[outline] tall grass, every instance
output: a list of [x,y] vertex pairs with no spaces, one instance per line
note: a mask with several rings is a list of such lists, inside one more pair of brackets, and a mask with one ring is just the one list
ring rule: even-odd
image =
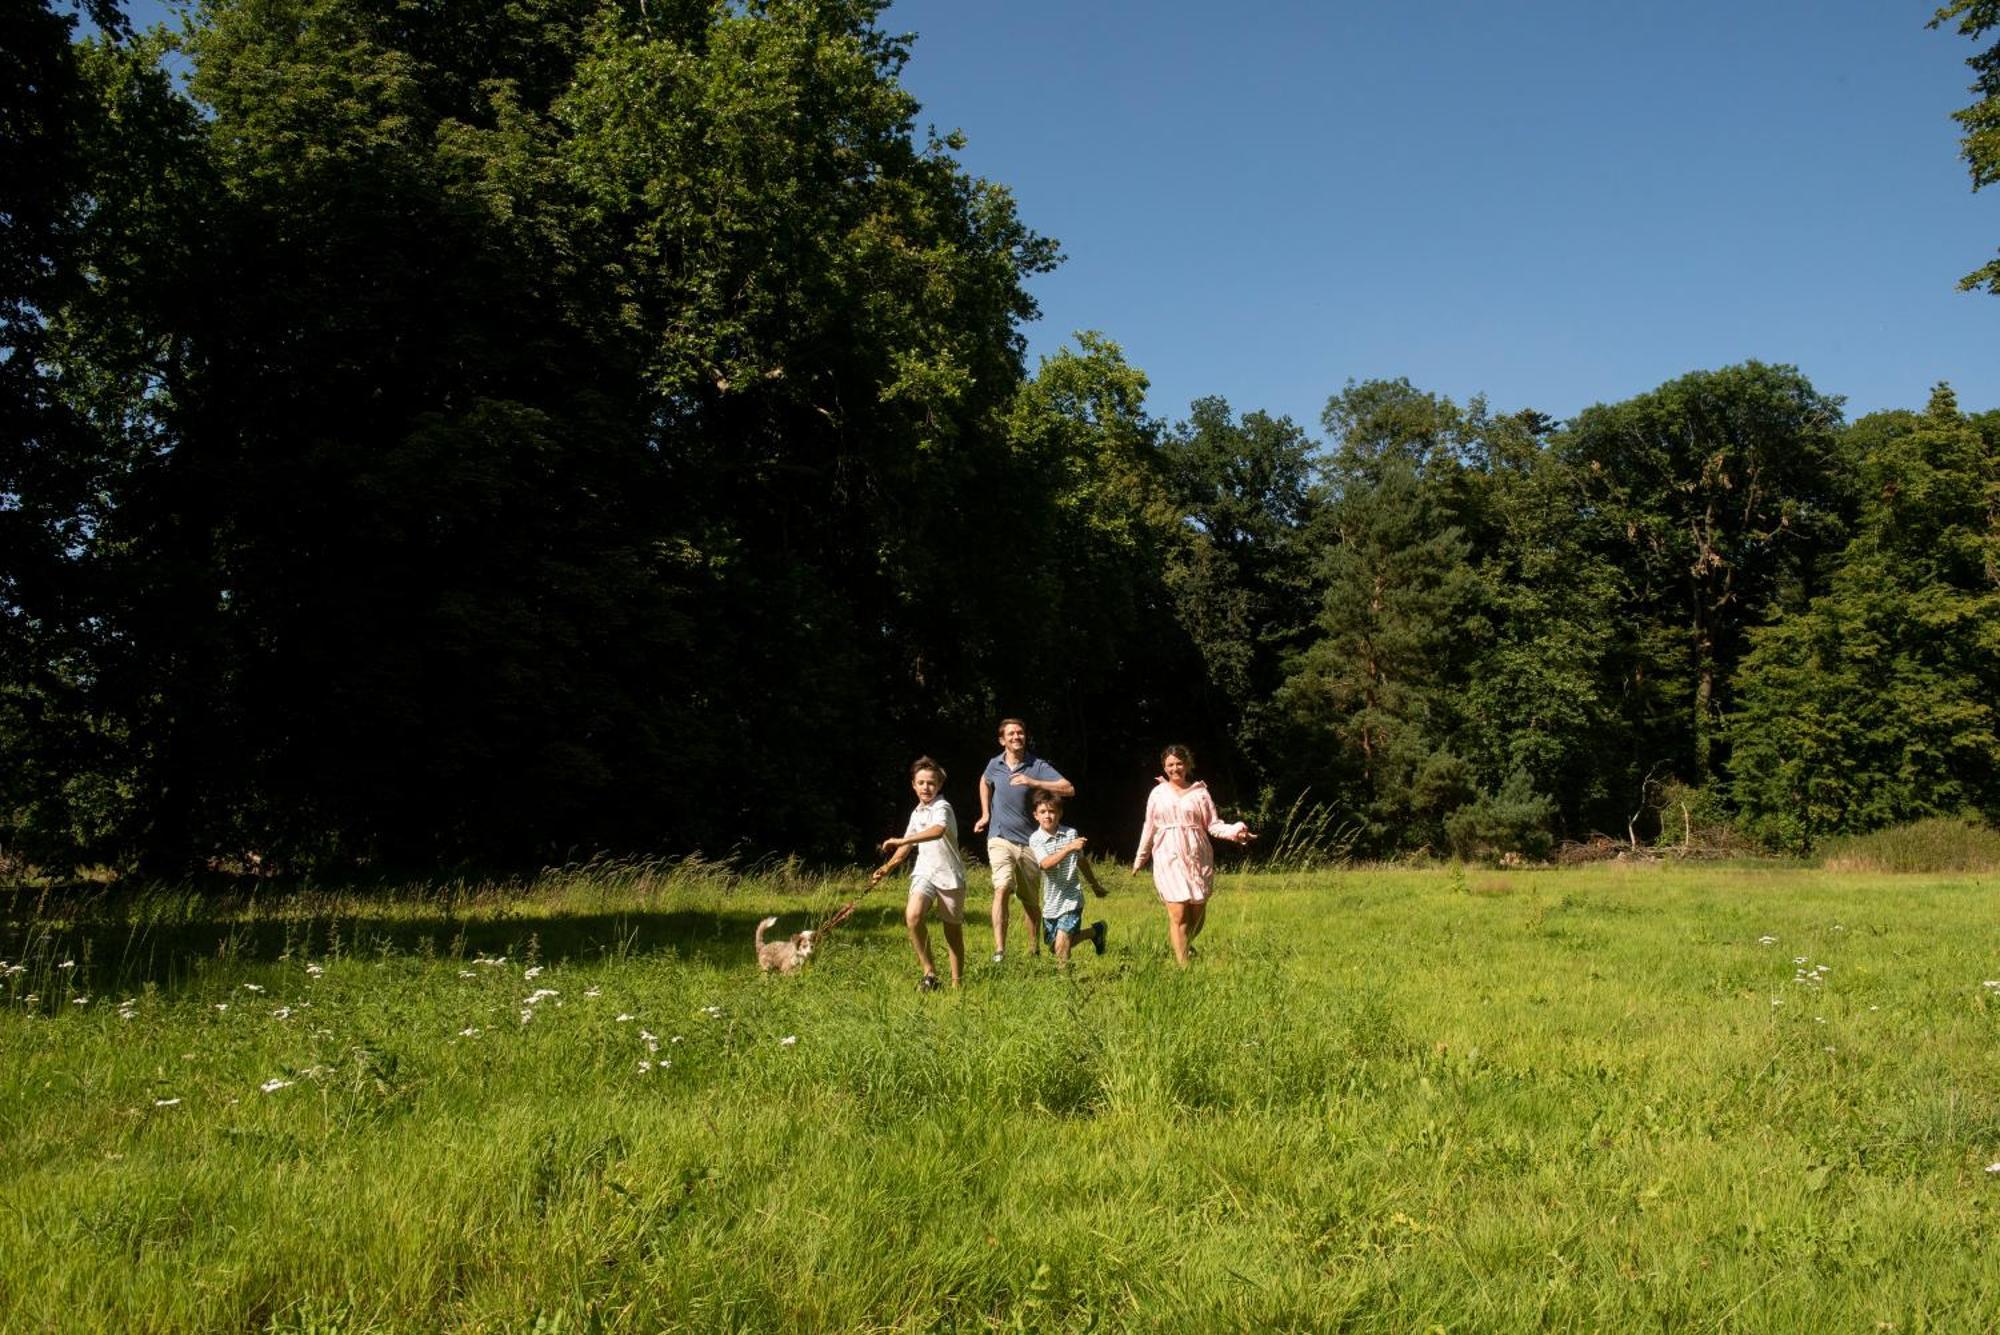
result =
[[1823,863],[1829,870],[1897,873],[2000,872],[2000,832],[1975,817],[1936,817],[1886,828],[1864,835],[1844,838],[1828,844]]
[[514,887],[417,888],[396,903],[303,894],[210,910],[162,894],[145,921],[112,907],[7,922],[0,1053],[0,1330],[1308,1329],[1979,1329],[1991,1323],[2000,1262],[1988,1240],[2000,1179],[2000,1018],[1989,882],[1734,869],[1600,868],[1507,875],[1475,895],[1443,869],[1226,876],[1193,970],[1172,967],[1156,904],[1130,877],[1111,879],[1112,950],[1061,973],[1045,958],[975,966],[962,992],[919,996],[894,891],[876,890],[804,976],[760,977],[749,965],[754,921],[861,895],[860,879],[566,872]]
[[1258,822],[1263,846],[1256,861],[1265,870],[1299,872],[1333,868],[1347,861],[1362,829],[1357,822],[1341,817],[1335,805],[1310,801],[1308,792],[1301,792],[1285,809],[1276,809],[1268,800]]

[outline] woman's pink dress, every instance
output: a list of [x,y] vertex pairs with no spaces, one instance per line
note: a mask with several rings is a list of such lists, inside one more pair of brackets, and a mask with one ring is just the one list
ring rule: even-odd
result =
[[1214,855],[1209,836],[1232,838],[1244,828],[1243,824],[1221,822],[1205,784],[1198,781],[1183,791],[1164,781],[1158,784],[1149,797],[1133,870],[1137,871],[1150,851],[1156,891],[1162,902],[1204,902],[1211,892],[1214,873]]

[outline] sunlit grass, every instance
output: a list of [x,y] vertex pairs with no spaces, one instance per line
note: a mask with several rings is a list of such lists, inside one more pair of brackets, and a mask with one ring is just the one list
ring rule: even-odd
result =
[[1061,975],[1044,959],[973,968],[962,993],[921,996],[891,890],[874,891],[801,978],[756,975],[749,936],[767,911],[800,926],[860,892],[861,880],[674,867],[570,870],[519,886],[413,887],[407,895],[273,894],[207,907],[185,894],[44,909],[0,934],[6,1004],[0,1011],[0,1329],[526,1329],[1251,1328],[1982,1328],[2000,1281],[1990,1237],[2000,1181],[2000,954],[1992,879],[1919,879],[1744,868],[1481,872],[1394,870],[1226,878],[1194,970],[1174,970],[1151,896],[1114,872],[1111,951]]

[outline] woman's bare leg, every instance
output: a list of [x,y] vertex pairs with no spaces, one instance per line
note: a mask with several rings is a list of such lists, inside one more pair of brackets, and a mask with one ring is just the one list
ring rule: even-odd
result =
[[1170,943],[1177,962],[1184,967],[1188,964],[1189,937],[1188,924],[1188,910],[1196,906],[1180,902],[1169,902],[1165,905],[1169,926]]

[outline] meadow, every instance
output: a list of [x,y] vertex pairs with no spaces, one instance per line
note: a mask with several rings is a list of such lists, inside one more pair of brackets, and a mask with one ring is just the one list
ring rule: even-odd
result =
[[527,886],[411,886],[392,896],[287,890],[209,899],[178,891],[0,903],[0,1329],[199,1331],[1431,1329],[1980,1330],[2000,1325],[2000,878],[1840,873],[1760,865],[1623,865],[1501,872],[1449,867],[1224,876],[1194,968],[1177,971],[1146,885],[1108,867],[1110,950],[1059,972],[1045,956],[991,965],[984,923],[968,928],[973,961],[962,991],[920,996],[893,888],[874,890],[802,977],[758,976],[750,934],[766,912],[794,931],[861,890],[862,880],[691,866],[554,872]]

